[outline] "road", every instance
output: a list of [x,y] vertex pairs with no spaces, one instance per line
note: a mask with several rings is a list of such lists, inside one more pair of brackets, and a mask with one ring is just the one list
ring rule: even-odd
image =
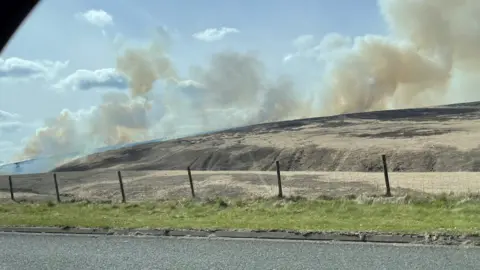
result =
[[417,246],[374,244],[356,244],[289,241],[208,239],[192,238],[165,238],[143,237],[41,235],[0,233],[0,269],[14,270],[19,269],[65,269],[174,269],[370,269],[436,269],[478,269],[480,254],[480,248]]

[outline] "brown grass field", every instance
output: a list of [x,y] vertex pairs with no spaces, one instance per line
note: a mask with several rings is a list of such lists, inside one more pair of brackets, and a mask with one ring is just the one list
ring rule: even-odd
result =
[[[386,153],[393,195],[409,193],[478,193],[480,189],[480,102],[436,107],[360,113],[310,119],[304,119],[264,124],[232,129],[225,131],[162,142],[151,142],[95,154],[66,163],[56,168],[62,199],[120,200],[120,193],[116,170],[122,170],[128,201],[191,197],[186,168],[192,168],[197,197],[226,196],[230,197],[273,196],[277,194],[277,182],[275,172],[275,160],[281,163],[284,194],[308,197],[357,195],[362,194],[383,194],[385,188],[381,155]],[[52,173],[33,175],[14,175],[13,182],[17,198],[40,199],[55,199]],[[0,196],[8,201],[9,191],[7,176],[0,176]]]
[[194,170],[217,171],[275,171],[275,159],[281,162],[283,171],[340,171],[363,172],[382,172],[382,165],[379,155],[386,154],[388,158],[388,168],[394,172],[441,172],[480,171],[480,103],[470,103],[438,107],[371,112],[262,124],[208,134],[161,142],[151,142],[95,154],[66,163],[56,168],[56,171],[86,171],[96,169],[127,170],[131,171],[150,170],[184,170],[188,165]]
[[[283,192],[285,196],[300,196],[310,198],[325,196],[376,195],[382,195],[385,191],[384,173],[347,172],[312,172],[286,171],[281,173]],[[244,171],[192,171],[196,195],[201,198],[221,196],[222,197],[271,197],[277,195],[278,190],[276,172]],[[469,193],[478,193],[480,189],[480,173],[472,172],[454,172],[440,173],[431,172],[427,173],[390,173],[390,180],[393,196],[401,196],[408,194],[429,194],[452,193],[458,194]],[[154,200],[187,198],[191,197],[187,171],[124,171],[122,174],[127,200],[132,201]],[[92,171],[88,172],[63,172],[57,173],[57,177],[62,200],[79,200],[86,199],[94,201],[117,201],[121,199],[119,183],[116,171]],[[13,175],[13,183],[16,200],[55,200],[55,191],[52,173],[31,175]],[[10,200],[8,181],[8,176],[0,176],[0,198],[4,201]]]

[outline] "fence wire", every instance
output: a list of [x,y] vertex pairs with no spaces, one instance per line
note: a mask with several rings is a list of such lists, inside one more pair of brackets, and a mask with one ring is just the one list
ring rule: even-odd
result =
[[[377,195],[385,193],[385,181],[383,172],[352,172],[280,171],[283,196],[300,196],[310,198],[315,198],[323,196],[338,197],[364,194]],[[191,171],[195,196],[199,198],[216,197],[270,197],[277,196],[279,191],[277,174],[274,169],[267,171]],[[480,172],[389,172],[390,185],[393,196],[399,196],[412,193],[425,194],[435,194],[448,193],[453,194],[480,193]],[[176,171],[122,171],[121,176],[126,200],[131,202],[136,201],[190,198],[192,194],[187,169]],[[63,201],[85,200],[118,202],[123,200],[117,171],[90,171],[88,172],[62,172],[56,173],[59,190],[59,198]],[[41,174],[19,175],[11,175],[15,200],[47,200],[52,201],[56,200],[56,192],[52,172]],[[0,174],[0,200],[10,200],[9,176]]]

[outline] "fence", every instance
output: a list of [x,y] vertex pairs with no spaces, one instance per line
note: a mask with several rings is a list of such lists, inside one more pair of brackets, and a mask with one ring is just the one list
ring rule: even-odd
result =
[[432,172],[424,173],[388,173],[386,156],[382,155],[379,159],[383,166],[383,173],[370,173],[348,172],[281,171],[282,163],[275,161],[275,171],[192,171],[189,166],[185,171],[95,171],[50,173],[26,175],[3,176],[7,181],[0,176],[0,197],[5,200],[55,200],[59,202],[85,199],[107,201],[119,201],[123,202],[162,199],[171,199],[191,197],[211,197],[215,196],[238,197],[252,196],[256,197],[287,196],[301,196],[305,197],[358,195],[363,193],[388,196],[410,193],[475,193],[480,191],[480,181],[474,181],[480,177],[480,173],[468,172],[436,173]]

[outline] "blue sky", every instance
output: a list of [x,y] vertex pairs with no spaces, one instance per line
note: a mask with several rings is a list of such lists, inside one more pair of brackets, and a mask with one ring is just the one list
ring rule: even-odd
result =
[[[115,73],[108,73],[116,67],[117,50],[115,41],[124,39],[131,46],[148,44],[157,28],[161,27],[167,31],[172,41],[167,52],[182,80],[189,80],[190,66],[207,66],[213,54],[227,50],[241,52],[254,52],[265,66],[269,77],[275,77],[284,74],[289,75],[300,91],[320,76],[324,67],[316,61],[305,57],[285,62],[285,56],[298,52],[293,41],[300,36],[308,37],[311,46],[318,44],[324,35],[334,32],[347,36],[359,36],[367,34],[385,34],[386,30],[375,1],[340,0],[334,1],[307,0],[303,1],[272,0],[256,1],[252,0],[210,1],[181,0],[161,1],[132,0],[108,1],[89,0],[81,1],[44,0],[33,12],[2,53],[0,67],[0,161],[9,159],[24,148],[28,138],[49,119],[58,117],[65,108],[70,112],[79,112],[78,117],[100,104],[106,92],[128,91],[120,88],[126,83]],[[205,29],[216,29],[221,32],[222,27],[229,33],[213,38]],[[90,77],[87,81],[73,80],[80,75]],[[93,81],[102,75],[104,84]],[[95,87],[96,83],[105,87]]]

